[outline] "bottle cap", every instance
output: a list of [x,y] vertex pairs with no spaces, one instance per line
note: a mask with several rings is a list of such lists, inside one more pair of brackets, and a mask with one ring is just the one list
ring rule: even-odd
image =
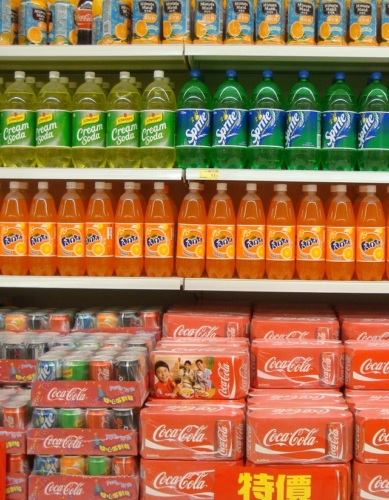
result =
[[109,90],[111,86],[111,84],[109,82],[103,81],[103,85],[102,86],[104,90]]
[[[49,77],[50,81],[52,79],[59,79],[60,77],[60,72],[56,71],[50,71],[49,73]],[[62,78],[66,78],[68,77],[64,77]],[[68,79],[67,80],[68,82]]]
[[235,78],[236,80],[237,76],[237,72],[234,70],[230,69],[226,71],[226,77],[229,78]]
[[40,181],[42,182],[38,182],[38,187],[39,191],[41,189],[48,189],[49,183],[45,181]]
[[27,76],[25,80],[26,82],[26,83],[30,84],[35,85],[36,79],[35,77],[29,76],[28,77]]
[[66,185],[66,189],[77,189],[77,183],[73,181],[69,182],[67,182]]
[[154,190],[164,190],[164,186],[165,187],[163,182],[155,182],[154,185]]
[[77,82],[69,82],[69,88],[72,89],[78,88],[76,87],[78,86]]
[[249,191],[257,191],[257,184],[255,183],[247,183],[246,186],[246,190]]
[[141,184],[140,182],[136,182],[134,183],[135,185],[134,189],[137,190],[141,190]]
[[227,183],[217,183],[217,191],[226,191],[227,189]]
[[262,73],[262,77],[264,78],[268,78],[272,79],[273,77],[273,72],[270,70],[264,70]]
[[373,72],[370,77],[371,81],[378,80],[382,81],[382,73],[380,72]]
[[285,192],[287,191],[287,184],[278,184],[274,185],[274,191]]
[[369,186],[365,185],[360,185],[358,189],[358,192],[361,193],[366,193],[367,191],[367,187]]
[[307,185],[303,185],[302,187],[302,191],[305,192],[317,192],[317,185],[311,184]]
[[23,71],[15,71],[14,76],[15,80],[18,79],[25,79],[25,72]]
[[189,185],[189,190],[199,190],[200,188],[200,183],[198,182],[190,182]]
[[164,71],[159,70],[155,70],[154,73],[154,78],[164,78]]
[[20,183],[20,189],[27,190],[29,187],[29,183],[25,181],[21,182]]
[[101,77],[95,77],[95,83],[99,85],[102,85],[103,81],[103,78]]
[[336,72],[335,75],[335,81],[343,80],[343,82],[346,78],[346,76],[345,72]]
[[95,182],[95,189],[97,190],[99,189],[104,190],[105,188],[105,182],[97,181],[99,182]]
[[103,187],[107,190],[112,190],[112,183],[110,182],[104,182],[104,186],[106,187]]
[[136,83],[136,78],[134,77],[130,77],[129,80],[130,83],[135,85],[137,82]]
[[299,80],[304,79],[309,79],[310,75],[308,71],[304,70],[301,70],[298,75]]
[[95,72],[93,72],[87,71],[89,72],[85,72],[85,80],[94,80],[95,78]]
[[120,80],[125,79],[130,79],[130,72],[125,71],[121,71],[119,76]]
[[334,192],[345,192],[343,193],[347,192],[347,186],[345,185],[335,185],[337,186],[333,186],[335,187]]
[[125,190],[132,189],[132,190],[135,189],[135,183],[133,182],[125,182],[125,186],[124,184]]
[[374,185],[367,185],[366,188],[366,193],[376,193],[376,186]]
[[84,182],[76,182],[76,189],[78,190],[82,190],[86,187],[85,186]]
[[337,185],[331,185],[330,190],[332,193],[336,192],[337,190]]
[[69,83],[69,78],[67,77],[60,77],[59,80],[61,84],[68,85]]
[[18,189],[20,188],[20,184],[22,184],[18,181],[11,181],[9,184],[9,188],[12,189]]
[[191,70],[189,74],[190,76],[190,78],[196,78],[200,79],[201,78],[201,74],[200,70],[194,69],[195,70]]

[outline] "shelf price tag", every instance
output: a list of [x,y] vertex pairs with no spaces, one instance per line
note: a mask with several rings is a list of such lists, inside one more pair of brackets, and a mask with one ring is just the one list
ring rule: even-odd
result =
[[219,178],[219,170],[215,169],[201,169],[199,173],[199,177],[200,179],[211,180],[218,180]]

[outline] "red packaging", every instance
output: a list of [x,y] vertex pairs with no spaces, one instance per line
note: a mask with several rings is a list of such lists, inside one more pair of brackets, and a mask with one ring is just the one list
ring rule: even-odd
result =
[[[201,399],[190,399],[190,405],[196,405],[196,407],[204,407],[206,410],[210,406],[236,408],[244,410],[246,409],[246,402],[244,399],[236,400],[209,400],[205,401]],[[144,405],[149,406],[163,406],[167,404],[166,400],[158,398],[149,397]],[[185,407],[189,402],[185,399],[174,399],[174,406],[180,405]]]
[[28,496],[28,475],[21,473],[6,473],[6,487],[5,494],[7,500],[27,500]]
[[342,340],[345,341],[351,340],[368,341],[372,341],[389,340],[389,320],[386,316],[379,318],[353,317],[346,317],[342,323]]
[[353,466],[353,493],[352,500],[389,500],[389,469],[388,465],[378,464],[365,464],[354,461]]
[[357,412],[355,416],[355,458],[359,461],[365,463],[382,463],[389,464],[389,408],[376,409],[363,409]]
[[348,389],[374,389],[389,390],[389,343],[385,341],[370,342],[356,341],[347,341],[345,344],[345,384]]
[[303,391],[299,389],[274,389],[270,391],[269,389],[259,389],[251,388],[248,395],[248,403],[249,405],[252,399],[262,399],[267,402],[296,402],[301,403],[306,402],[310,404],[327,403],[331,403],[344,402],[343,394],[339,391],[325,389],[321,390],[317,389],[304,389]]
[[26,453],[26,432],[24,429],[14,428],[6,428],[0,427],[0,442],[5,442],[6,446],[7,453],[14,454],[22,454]]
[[34,378],[36,373],[37,361],[35,360],[24,360],[16,359],[12,360],[8,359],[0,359],[0,383],[5,384],[11,383],[12,384],[26,383],[30,383]]

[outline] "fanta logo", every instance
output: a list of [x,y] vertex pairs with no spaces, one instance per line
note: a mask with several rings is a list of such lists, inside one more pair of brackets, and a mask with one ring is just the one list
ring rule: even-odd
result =
[[48,241],[49,237],[45,234],[40,234],[36,233],[32,236],[30,236],[30,245],[33,246],[37,245],[45,241]]
[[319,439],[314,435],[318,433],[319,429],[315,428],[311,429],[307,428],[300,428],[292,432],[277,432],[277,429],[272,429],[264,436],[263,443],[265,446],[270,447],[277,445],[283,446],[288,445],[292,447],[311,447],[317,444]]
[[331,126],[332,125],[330,130],[326,132],[325,137],[327,141],[327,147],[331,148],[335,147],[336,143],[342,139],[347,137],[347,133],[351,127],[351,120],[349,114],[342,113],[336,114],[335,112],[329,122]]
[[54,388],[48,392],[47,399],[50,401],[85,401],[86,397],[86,389],[77,388],[73,388],[69,390],[61,390]]
[[301,250],[305,249],[313,245],[314,245],[318,244],[318,240],[316,238],[312,237],[311,237],[299,241],[299,246]]
[[358,148],[363,150],[365,143],[374,138],[377,134],[380,124],[380,116],[376,113],[364,113],[361,118],[362,127],[358,135]]
[[276,116],[274,111],[267,110],[264,112],[259,112],[257,116],[258,120],[257,126],[251,131],[251,138],[253,139],[252,144],[255,146],[259,146],[264,138],[271,135],[276,124]]
[[25,121],[26,117],[25,113],[19,113],[15,112],[13,115],[8,117],[6,122],[8,127],[10,125],[11,125]]
[[313,357],[306,357],[308,358],[300,357],[296,357],[290,360],[279,360],[275,357],[271,357],[265,364],[264,368],[267,373],[274,371],[285,371],[289,373],[307,373],[311,371],[312,365]]
[[227,398],[230,396],[230,365],[227,363],[220,363],[219,361],[218,366],[218,374],[220,381],[220,383],[219,394]]
[[81,449],[84,444],[82,436],[78,435],[70,435],[63,438],[56,438],[52,435],[48,435],[44,440],[43,445],[44,448],[52,448],[75,449]]
[[188,238],[184,238],[183,241],[183,246],[187,249],[188,249],[195,245],[199,244],[203,242],[203,240],[200,236],[196,236],[192,235]]
[[351,246],[351,240],[348,240],[344,238],[339,238],[335,241],[331,241],[330,247],[331,245],[331,250],[336,251],[347,246]]
[[376,432],[377,433],[373,436],[372,443],[376,446],[378,446],[389,445],[389,435],[388,431],[384,428],[383,428]]
[[186,328],[183,324],[177,327],[173,333],[173,337],[195,337],[212,338],[217,337],[218,327],[210,326],[202,326],[196,329]]
[[214,244],[215,248],[219,249],[224,247],[232,243],[233,243],[233,239],[231,237],[225,236],[220,237],[222,238],[215,238],[214,240]]
[[370,482],[368,488],[369,492],[373,493],[381,491],[388,493],[389,491],[389,479],[384,479],[381,474],[373,478]]
[[177,428],[170,429],[164,424],[158,427],[154,432],[153,436],[153,440],[156,442],[167,440],[174,440],[179,442],[194,443],[200,443],[204,441],[206,437],[204,432],[209,426],[188,425],[181,429]]
[[81,237],[78,235],[72,234],[61,238],[61,243],[63,247],[68,247],[68,246],[80,241],[81,241]]
[[126,235],[123,237],[119,237],[118,242],[120,247],[124,247],[127,245],[139,240],[139,238],[135,235]]
[[269,244],[271,249],[273,250],[289,243],[287,239],[283,237],[278,237],[280,238],[272,239],[269,242]]
[[81,483],[75,482],[66,482],[66,484],[60,484],[53,482],[49,482],[46,486],[44,490],[44,494],[48,496],[52,495],[65,496],[82,496],[85,494],[83,488],[85,483],[79,482]]
[[361,374],[367,374],[371,373],[378,374],[383,374],[385,375],[389,374],[389,361],[385,362],[375,362],[370,358],[361,363],[361,369],[360,367]]
[[146,241],[147,246],[150,247],[151,247],[167,240],[166,239],[163,235],[152,235],[152,236],[147,238]]
[[165,471],[158,474],[155,478],[153,484],[156,489],[167,487],[172,488],[173,486],[175,490],[183,491],[187,490],[194,491],[198,491],[203,490],[207,485],[205,479],[214,471],[208,470],[209,471],[193,472],[189,472],[181,476],[169,476]]
[[100,236],[96,234],[88,234],[86,238],[86,244],[88,245],[101,240]]
[[208,112],[203,111],[201,112],[195,112],[191,119],[196,121],[191,129],[186,130],[185,134],[188,139],[188,144],[192,146],[196,146],[199,140],[207,135],[209,130],[210,122],[210,116]]
[[229,114],[226,110],[223,114],[221,119],[224,125],[220,128],[216,129],[216,137],[218,138],[217,145],[225,145],[228,138],[232,137],[237,135],[242,121],[241,114],[233,110]]
[[286,137],[285,135],[286,143],[286,147],[290,147],[292,140],[300,136],[304,123],[304,113],[295,111],[289,114],[287,124]]
[[3,244],[6,246],[10,245],[18,241],[24,240],[23,239],[22,235],[21,235],[17,233],[15,234],[11,233],[7,236],[4,236],[3,239]]
[[380,245],[381,243],[381,241],[376,239],[369,238],[369,239],[360,243],[361,247],[361,250],[365,252],[372,248],[374,248]]
[[81,123],[82,126],[86,126],[94,124],[99,122],[100,118],[100,115],[98,114],[93,115],[91,112],[89,115],[82,118]]
[[258,236],[257,237],[245,238],[243,242],[245,248],[248,250],[252,249],[254,247],[259,245],[263,243],[264,239]]

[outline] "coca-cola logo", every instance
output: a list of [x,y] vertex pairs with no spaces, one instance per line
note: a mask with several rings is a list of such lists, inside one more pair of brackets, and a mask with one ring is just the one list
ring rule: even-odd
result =
[[220,381],[220,387],[218,391],[220,395],[226,398],[230,397],[230,366],[227,362],[223,363],[219,362],[218,365],[218,374]]
[[66,496],[64,495],[71,496],[80,496],[84,495],[84,483],[80,482],[68,482],[65,484],[60,484],[53,482],[49,482],[46,486],[44,490],[44,494],[48,496],[51,495]]
[[341,439],[339,427],[333,427],[328,429],[327,439],[328,441],[328,455],[333,458],[339,458],[339,454],[340,444]]
[[381,474],[373,478],[370,482],[368,487],[368,491],[372,493],[378,492],[380,491],[388,493],[389,491],[389,479],[384,479]]
[[219,456],[227,458],[230,457],[230,449],[229,445],[231,441],[230,433],[231,429],[229,423],[225,422],[226,423],[220,423],[219,421],[217,429],[218,451]]
[[156,442],[167,440],[175,440],[179,442],[192,443],[200,443],[204,441],[206,437],[204,432],[209,427],[204,425],[200,426],[196,425],[188,425],[181,429],[179,428],[169,428],[164,424],[162,424],[154,431],[153,436],[153,440]]
[[264,339],[271,340],[276,340],[297,339],[303,339],[309,336],[309,332],[303,331],[292,331],[288,333],[275,333],[274,330],[273,331],[269,331],[264,335]]
[[328,414],[331,410],[327,408],[277,408],[272,410],[272,414],[287,414],[291,415],[302,414],[310,414],[321,415]]
[[98,381],[106,381],[110,380],[110,371],[108,368],[98,367],[97,378]]
[[319,430],[318,428],[308,429],[310,428],[301,428],[297,429],[293,432],[279,432],[274,428],[269,431],[265,435],[263,440],[263,444],[268,447],[271,447],[275,445],[283,446],[298,447],[311,447],[317,444],[319,439],[315,436]]
[[331,354],[327,355],[322,355],[321,363],[322,369],[321,378],[324,384],[331,385],[333,384],[333,360],[331,356]]
[[173,334],[174,337],[194,337],[213,338],[217,336],[218,327],[207,326],[205,325],[198,328],[187,328],[183,325],[179,325],[175,330]]
[[389,444],[389,434],[386,428],[381,428],[381,429],[377,431],[373,437],[372,441],[375,446],[385,446]]
[[371,341],[388,340],[389,338],[389,332],[384,332],[380,334],[375,335],[369,334],[367,332],[363,332],[358,335],[357,340],[361,340],[363,341],[367,340]]
[[47,399],[50,401],[84,401],[86,398],[86,389],[78,388],[77,387],[69,390],[62,390],[55,388],[51,389],[48,393]]
[[239,423],[236,427],[236,452],[239,453],[243,453],[244,441],[244,425],[243,423]]
[[360,367],[361,374],[370,374],[372,373],[377,374],[381,374],[385,375],[389,374],[389,361],[385,362],[374,362],[371,357],[370,359],[366,359],[361,365],[361,369]]
[[302,400],[306,400],[319,401],[324,399],[327,397],[323,394],[324,395],[318,394],[300,394],[283,394],[277,395],[271,395],[269,399],[273,401],[283,401]]
[[313,357],[304,357],[298,356],[290,360],[278,360],[274,355],[266,362],[264,368],[266,372],[279,371],[283,371],[289,373],[308,373],[312,370],[312,365]]
[[206,479],[212,471],[208,470],[209,471],[193,472],[189,472],[183,475],[169,475],[164,471],[158,474],[155,478],[153,484],[156,489],[160,489],[166,487],[174,487],[175,490],[184,491],[200,491],[204,490],[207,486]]
[[63,438],[57,438],[52,435],[48,435],[44,440],[43,444],[44,448],[63,448],[68,450],[73,449],[81,449],[83,445],[83,440],[82,436],[72,435],[67,436]]

